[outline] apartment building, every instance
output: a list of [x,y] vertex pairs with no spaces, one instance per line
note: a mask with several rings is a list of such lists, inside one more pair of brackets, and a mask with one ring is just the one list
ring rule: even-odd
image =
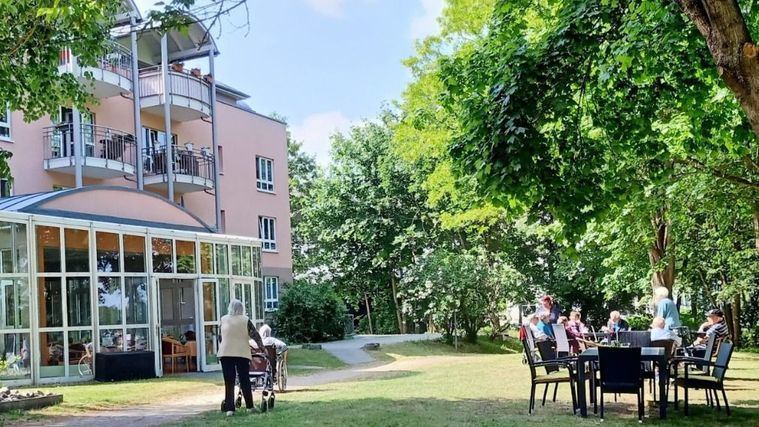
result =
[[93,67],[81,67],[70,51],[60,52],[60,71],[76,75],[98,101],[83,110],[65,104],[56,115],[27,123],[20,112],[0,110],[0,148],[14,154],[9,161],[13,180],[0,182],[0,358],[6,362],[0,380],[10,384],[89,380],[98,373],[98,356],[140,357],[132,366],[150,366],[156,376],[175,371],[219,369],[216,355],[219,322],[231,297],[242,300],[250,317],[260,324],[277,308],[280,287],[292,280],[292,264],[285,123],[253,111],[244,102],[249,96],[220,82],[224,74],[214,69],[214,57],[219,54],[214,40],[200,21],[167,35],[143,26],[139,11],[128,1],[123,15],[118,16],[110,51]]

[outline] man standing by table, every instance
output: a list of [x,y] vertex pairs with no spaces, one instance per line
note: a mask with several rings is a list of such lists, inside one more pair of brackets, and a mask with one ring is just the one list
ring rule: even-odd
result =
[[654,291],[654,302],[656,306],[656,317],[662,317],[665,321],[665,328],[671,330],[682,326],[679,316],[679,313],[676,305],[673,300],[669,298],[669,290],[663,286],[659,286]]

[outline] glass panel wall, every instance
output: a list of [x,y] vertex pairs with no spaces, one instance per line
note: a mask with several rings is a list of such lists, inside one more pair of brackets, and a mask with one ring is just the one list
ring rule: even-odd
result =
[[201,273],[205,275],[211,275],[215,273],[214,266],[214,261],[213,244],[209,243],[200,243],[201,269]]
[[97,232],[96,235],[96,251],[97,271],[106,273],[119,272],[120,270],[120,252],[119,235],[115,233]]
[[61,247],[60,230],[58,227],[46,226],[36,226],[37,255],[37,272],[61,272]]
[[27,380],[31,379],[31,363],[32,351],[30,335],[30,305],[31,291],[27,275],[28,269],[27,226],[21,223],[0,222],[0,362],[0,381]]
[[192,274],[196,273],[195,250],[195,243],[190,241],[186,241],[176,240],[177,264],[177,273],[184,274]]
[[174,273],[173,262],[173,243],[172,239],[156,238],[152,238],[152,250],[153,272],[158,273]]
[[146,272],[145,240],[143,236],[125,235],[123,236],[124,246],[124,271],[127,272],[142,273]]
[[89,272],[89,232],[85,230],[67,228],[64,233],[65,237],[65,248],[66,270],[67,273]]

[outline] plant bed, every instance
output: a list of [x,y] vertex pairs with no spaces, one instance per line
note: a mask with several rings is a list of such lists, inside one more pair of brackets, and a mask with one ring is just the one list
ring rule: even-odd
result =
[[0,412],[5,412],[13,410],[24,410],[37,409],[58,404],[62,402],[63,398],[61,394],[46,393],[39,391],[35,391],[21,392],[17,390],[9,390],[7,387],[0,389]]

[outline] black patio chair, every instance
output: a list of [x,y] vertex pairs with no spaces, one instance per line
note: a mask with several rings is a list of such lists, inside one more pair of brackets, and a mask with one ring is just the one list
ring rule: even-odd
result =
[[[693,388],[713,391],[717,409],[720,410],[720,405],[718,391],[721,391],[724,402],[727,415],[731,415],[728,401],[724,386],[724,380],[734,348],[733,342],[722,342],[719,347],[716,362],[690,361],[683,362],[684,368],[684,375],[675,379],[674,385],[676,392],[678,387],[684,387],[684,412],[687,417],[689,410],[689,389]],[[688,365],[692,365],[699,367],[703,367],[705,363],[707,367],[711,368],[711,374],[707,375],[689,375]]]
[[625,394],[636,394],[638,403],[638,419],[642,422],[644,411],[644,385],[641,364],[641,348],[637,347],[626,348],[604,347],[598,347],[598,357],[600,376],[600,414],[602,421],[604,417],[604,393]]
[[617,338],[620,343],[629,344],[630,347],[650,347],[651,342],[650,333],[649,331],[619,331]]
[[[532,414],[535,407],[535,397],[536,387],[541,384],[545,385],[543,404],[545,404],[545,399],[549,385],[554,384],[556,388],[561,383],[568,383],[571,390],[573,414],[577,408],[577,404],[575,392],[575,386],[576,374],[574,368],[577,364],[570,359],[561,359],[557,358],[536,362],[527,340],[522,340],[523,346],[530,371],[531,379],[531,388],[528,413]],[[537,368],[544,367],[546,374],[537,374]],[[541,342],[537,342],[538,350],[545,345]],[[548,350],[547,355],[555,354],[552,350]]]
[[[692,369],[691,376],[700,375],[709,375],[710,369],[709,363],[711,362],[719,346],[720,340],[716,339],[716,335],[712,334],[707,339],[703,353],[700,357],[686,355],[673,357],[670,361],[670,367],[671,376],[675,381],[679,375],[679,367],[688,361],[688,368],[695,368],[695,372]],[[712,390],[705,389],[705,398],[710,407],[715,403],[712,395]],[[675,407],[677,410],[679,403],[677,386],[675,387]]]

